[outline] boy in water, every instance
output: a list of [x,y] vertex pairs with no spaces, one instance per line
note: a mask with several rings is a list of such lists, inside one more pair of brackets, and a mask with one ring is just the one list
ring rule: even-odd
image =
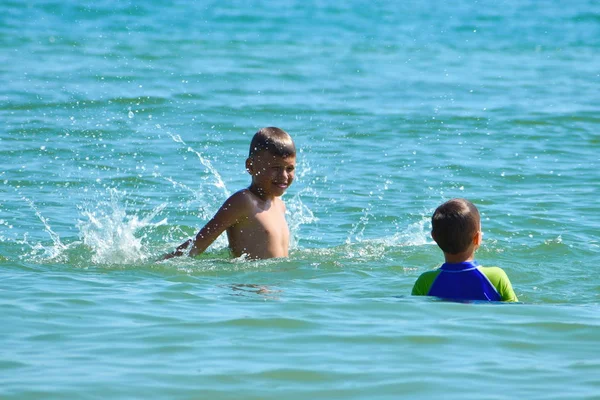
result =
[[227,199],[215,215],[199,232],[194,239],[190,239],[182,244],[173,252],[161,257],[165,259],[183,255],[185,250],[189,247],[188,256],[195,256],[205,251],[208,247],[223,231],[227,232],[230,250],[234,257],[246,256],[253,259],[288,257],[289,237],[289,230],[285,217],[285,205],[280,198],[291,184],[295,175],[296,153],[294,142],[288,133],[276,127],[267,127],[259,130],[254,136],[251,142],[249,156],[246,161],[246,169],[253,178],[249,187],[237,192]]
[[514,302],[518,301],[507,275],[500,267],[481,267],[474,259],[475,252],[481,244],[482,236],[479,211],[470,201],[463,199],[453,199],[437,207],[432,217],[432,237],[444,253],[445,262],[439,269],[423,273],[417,280],[412,290],[412,295],[421,295],[434,296],[451,300],[478,300]]

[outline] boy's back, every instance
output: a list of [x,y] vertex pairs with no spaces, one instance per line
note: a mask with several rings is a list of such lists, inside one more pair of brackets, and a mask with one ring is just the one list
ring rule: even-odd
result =
[[416,281],[412,291],[412,295],[421,295],[434,296],[446,299],[461,300],[508,301],[513,302],[518,301],[511,284],[505,272],[497,267],[482,267],[475,261],[474,256],[482,241],[481,225],[479,212],[473,203],[465,199],[452,199],[439,206],[435,211],[432,217],[432,237],[443,252],[445,263],[437,270],[423,273]]
[[456,300],[475,300],[516,302],[518,300],[506,273],[500,267],[480,267],[475,261],[471,263],[451,264],[445,264],[439,269],[423,273],[414,284],[411,295],[424,295]]

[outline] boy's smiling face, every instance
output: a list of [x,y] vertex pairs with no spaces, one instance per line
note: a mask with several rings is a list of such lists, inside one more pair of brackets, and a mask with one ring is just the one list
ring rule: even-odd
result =
[[260,196],[264,198],[281,196],[293,182],[295,175],[296,156],[281,157],[274,155],[266,151],[262,151],[246,160],[246,167],[248,171],[252,176],[252,187]]

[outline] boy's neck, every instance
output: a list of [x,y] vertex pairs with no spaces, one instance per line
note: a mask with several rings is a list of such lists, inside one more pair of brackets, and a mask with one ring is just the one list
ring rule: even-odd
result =
[[474,260],[474,252],[470,251],[472,252],[466,252],[455,254],[444,253],[445,262],[448,263],[455,264]]
[[248,188],[248,190],[256,196],[263,201],[271,201],[276,197],[274,196],[270,196],[266,195],[264,191],[260,188],[256,186],[252,183]]

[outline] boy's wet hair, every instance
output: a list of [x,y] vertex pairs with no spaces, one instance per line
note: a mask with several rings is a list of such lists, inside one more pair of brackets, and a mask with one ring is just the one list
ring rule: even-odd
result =
[[284,158],[297,155],[295,145],[290,135],[282,129],[275,127],[265,127],[256,132],[251,142],[250,146],[249,157],[252,157],[262,151],[266,151],[275,156],[282,157]]
[[432,217],[432,235],[437,244],[445,253],[456,254],[466,251],[472,243],[474,235],[480,230],[480,214],[474,204],[467,200],[458,198],[450,200],[439,206],[435,211]]

